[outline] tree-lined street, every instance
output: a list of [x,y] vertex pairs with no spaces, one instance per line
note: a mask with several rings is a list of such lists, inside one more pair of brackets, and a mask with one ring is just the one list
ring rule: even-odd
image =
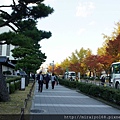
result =
[[[41,66],[46,60],[48,56],[40,49],[42,48],[41,43],[42,40],[48,39],[52,36],[52,32],[43,30],[38,28],[38,20],[45,18],[55,12],[53,8],[48,5],[45,5],[44,0],[12,0],[11,5],[0,5],[0,29],[6,26],[11,29],[7,32],[0,33],[0,44],[1,48],[0,51],[0,55],[2,55],[2,48],[4,45],[9,46],[5,48],[7,52],[11,53],[12,51],[12,56],[15,60],[9,60],[11,64],[15,64],[14,71],[21,70],[27,73],[28,82],[32,74],[35,80],[36,71],[40,70]],[[100,114],[100,117],[104,115],[104,119],[108,120],[109,119],[113,119],[112,117],[114,116],[120,119],[120,110],[102,102],[94,98],[85,95],[79,91],[79,92],[74,89],[70,89],[65,87],[61,85],[56,85],[54,90],[51,87],[51,82],[49,85],[49,89],[45,89],[45,85],[42,93],[38,92],[38,84],[36,81],[35,85],[35,89],[31,108],[30,112],[31,120],[44,119],[44,118],[53,120],[54,116],[61,120],[66,119],[74,119],[70,117],[73,115],[87,115],[94,116],[98,117]],[[64,73],[70,71],[74,71],[77,77],[78,73],[82,82],[93,82],[95,85],[95,81],[99,85],[99,81],[96,80],[97,77],[99,79],[103,71],[106,75],[110,75],[110,65],[114,62],[120,62],[120,22],[117,22],[113,32],[110,36],[103,34],[104,44],[97,50],[97,54],[93,54],[92,50],[88,47],[87,49],[83,47],[80,48],[71,53],[71,56],[66,57],[60,64],[52,58],[55,54],[51,54],[51,64],[46,67],[47,71],[50,74],[54,72],[56,76],[62,75],[60,76],[64,77]],[[8,91],[8,87],[6,83],[6,79],[3,74],[3,65],[8,63],[5,60],[0,63],[0,102],[9,102],[10,99]],[[58,44],[55,48],[51,47],[52,50],[56,51],[56,49],[61,49]],[[25,83],[25,76],[21,75],[24,81]],[[10,46],[14,47],[8,51],[8,49]],[[4,8],[9,8],[9,11],[4,10]],[[57,57],[59,58],[60,53],[57,53]],[[115,100],[119,103],[119,99]],[[10,56],[6,54],[7,58]],[[15,85],[14,87],[10,89],[15,89]],[[62,30],[60,34],[62,36]],[[90,81],[91,77],[93,81]],[[9,68],[6,69],[9,71]],[[62,45],[65,43],[61,43]],[[59,29],[59,27],[56,28]],[[87,47],[87,41],[86,44]],[[47,50],[47,44],[46,47]],[[16,104],[17,107],[17,101]]]

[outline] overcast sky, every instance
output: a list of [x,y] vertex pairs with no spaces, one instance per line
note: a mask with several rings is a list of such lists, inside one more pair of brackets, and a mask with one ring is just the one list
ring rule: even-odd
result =
[[[95,55],[99,46],[100,47],[101,47],[104,41],[102,34],[103,33],[109,36],[110,36],[114,29],[115,25],[115,23],[119,22],[120,18],[120,0],[45,0],[44,4],[48,5],[54,9],[54,13],[45,18],[42,18],[38,23],[38,29],[52,32],[52,37],[48,39],[45,39],[40,42],[41,47],[42,46],[41,50],[45,53],[47,57],[46,64],[52,63],[53,59],[55,63],[59,63],[61,62],[69,56],[71,56],[71,53],[76,51],[75,50],[79,50],[83,47],[85,49],[90,48]],[[13,0],[5,0],[0,2],[0,5],[4,4],[8,4]]]

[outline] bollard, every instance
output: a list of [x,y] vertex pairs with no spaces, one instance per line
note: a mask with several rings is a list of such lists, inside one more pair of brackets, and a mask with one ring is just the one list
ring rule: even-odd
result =
[[21,108],[21,115],[19,120],[24,120],[24,108]]
[[25,99],[24,104],[25,109],[27,106],[27,100],[29,99]]
[[27,93],[27,99],[31,98],[30,97],[29,93],[28,95]]

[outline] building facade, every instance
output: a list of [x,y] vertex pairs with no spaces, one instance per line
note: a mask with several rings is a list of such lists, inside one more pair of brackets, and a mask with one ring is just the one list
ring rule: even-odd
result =
[[16,47],[14,46],[10,44],[11,45],[3,44],[5,45],[0,45],[0,56],[5,56],[9,58],[9,60],[15,60],[13,56],[12,58],[12,52],[10,51]]
[[5,45],[0,45],[0,59],[3,60],[3,58],[7,58],[8,60],[4,62],[0,63],[2,64],[2,69],[3,73],[8,72],[6,71],[10,71],[13,76],[14,73],[15,64],[12,63],[12,61],[15,61],[14,57],[12,57],[12,52],[10,51],[16,47],[14,46],[10,44],[11,45],[3,44]]

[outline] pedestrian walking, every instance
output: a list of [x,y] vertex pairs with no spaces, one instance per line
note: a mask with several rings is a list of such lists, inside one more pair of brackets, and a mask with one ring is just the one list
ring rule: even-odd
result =
[[105,83],[105,76],[102,76],[101,79],[101,84],[104,85]]
[[71,75],[69,79],[71,81],[73,81],[73,79]]
[[52,85],[52,89],[54,89],[56,78],[55,74],[53,73],[52,72],[51,79]]
[[79,78],[78,79],[78,74],[76,77],[76,82],[78,82]]
[[50,79],[50,75],[47,73],[44,79],[45,79],[46,89],[48,89],[49,85],[48,87]]
[[38,92],[42,92],[43,88],[43,77],[42,72],[41,70],[37,76],[38,84]]

